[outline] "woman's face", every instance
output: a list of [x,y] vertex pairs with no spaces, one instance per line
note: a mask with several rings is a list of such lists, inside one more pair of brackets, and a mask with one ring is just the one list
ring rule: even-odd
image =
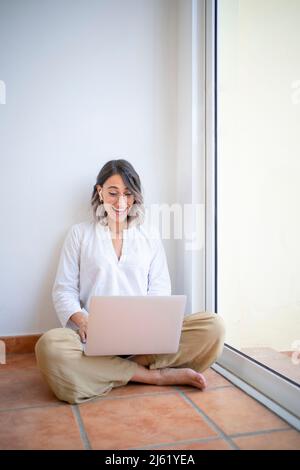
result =
[[108,214],[108,217],[114,221],[121,222],[125,220],[127,216],[130,209],[134,202],[134,197],[130,190],[125,186],[122,177],[117,174],[108,178],[103,185],[104,186],[97,185],[98,195],[99,193],[100,198],[102,197],[105,209]]

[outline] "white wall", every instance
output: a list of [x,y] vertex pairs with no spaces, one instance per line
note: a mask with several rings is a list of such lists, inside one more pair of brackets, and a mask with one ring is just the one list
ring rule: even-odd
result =
[[[61,0],[37,1],[0,0],[0,79],[6,83],[6,105],[0,105],[0,196],[2,226],[0,260],[1,258],[0,336],[39,333],[58,325],[51,299],[51,290],[64,237],[70,225],[88,219],[91,193],[97,173],[106,161],[113,158],[123,157],[131,161],[141,176],[146,196],[146,204],[166,202],[171,204],[176,199],[177,117],[177,0]],[[182,276],[176,276],[174,242],[165,241],[174,292],[182,293]]]
[[300,175],[299,141],[300,99],[295,103],[293,83],[300,80],[300,26],[300,0],[220,0],[219,5],[219,205],[219,310],[227,320],[227,342],[238,348],[243,347],[267,346],[280,350],[291,350],[293,341],[300,339],[300,252],[299,245],[300,233],[299,210],[300,191],[299,187]]

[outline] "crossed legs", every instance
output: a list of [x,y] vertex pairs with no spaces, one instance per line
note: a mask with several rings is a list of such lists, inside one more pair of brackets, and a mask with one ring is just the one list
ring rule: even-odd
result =
[[73,330],[66,328],[56,328],[45,333],[38,341],[35,349],[38,366],[45,379],[57,397],[62,400],[71,403],[79,403],[99,396],[106,395],[113,388],[125,385],[130,381],[161,385],[178,384],[188,384],[200,388],[205,388],[205,379],[201,373],[213,364],[222,352],[224,341],[224,326],[222,318],[214,313],[200,312],[185,317],[183,324],[179,348],[176,354],[156,354],[135,356],[129,359],[125,359],[118,356],[85,356],[78,334]]

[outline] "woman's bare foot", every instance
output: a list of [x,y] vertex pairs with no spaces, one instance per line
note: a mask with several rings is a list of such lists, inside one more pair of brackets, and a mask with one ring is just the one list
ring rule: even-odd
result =
[[158,370],[160,374],[157,385],[188,385],[193,386],[200,389],[204,389],[207,385],[205,377],[201,373],[197,372],[192,369],[188,368],[165,368]]
[[206,387],[206,379],[202,374],[197,372],[192,369],[188,368],[169,368],[155,369],[151,370],[137,363],[136,371],[129,381],[151,384],[156,385],[188,385],[193,386],[202,390]]

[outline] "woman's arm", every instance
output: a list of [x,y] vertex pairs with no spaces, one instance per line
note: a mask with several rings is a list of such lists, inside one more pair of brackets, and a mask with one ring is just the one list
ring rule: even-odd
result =
[[86,342],[87,330],[87,326],[88,320],[86,315],[81,312],[77,312],[72,315],[71,315],[70,319],[79,327],[79,334],[82,341],[82,342]]
[[78,225],[74,225],[70,229],[65,239],[61,253],[55,280],[52,291],[52,297],[55,309],[62,326],[65,327],[68,321],[72,317],[72,321],[77,324],[83,320],[83,316],[86,316],[80,304],[79,287],[80,261],[80,233]]
[[152,260],[150,266],[148,277],[148,288],[147,295],[171,295],[171,282],[167,262],[165,251],[161,239],[158,233],[157,236],[152,240],[153,246],[153,255]]

